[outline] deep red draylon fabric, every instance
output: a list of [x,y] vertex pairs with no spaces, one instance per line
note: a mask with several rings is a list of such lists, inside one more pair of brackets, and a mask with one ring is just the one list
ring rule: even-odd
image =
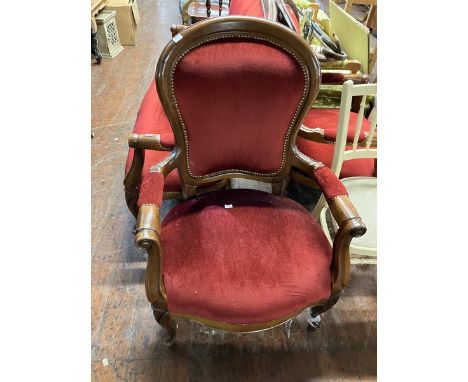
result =
[[272,173],[278,171],[281,167],[285,137],[302,96],[305,80],[302,69],[296,60],[287,53],[266,43],[261,42],[229,40],[206,44],[191,51],[179,62],[174,74],[174,89],[181,114],[185,124],[188,140],[188,154],[191,173],[196,176],[200,176],[228,169],[238,169],[262,173]]
[[229,15],[234,16],[232,15],[243,16],[251,16],[255,17],[264,18],[264,14],[261,0],[231,0],[229,7]]
[[294,31],[298,34],[300,35],[300,27],[299,22],[296,17],[296,16],[293,11],[289,5],[285,5],[287,11],[293,23],[295,29]]
[[324,166],[313,170],[313,176],[316,181],[320,187],[326,199],[330,200],[337,196],[344,195],[349,195],[345,187],[332,171],[328,167]]
[[162,225],[161,235],[163,252],[163,270],[169,310],[173,312],[188,314],[228,323],[252,323],[265,322],[292,314],[319,300],[329,298],[331,291],[330,263],[332,250],[323,232],[318,224],[301,205],[289,199],[254,190],[237,190],[223,191],[185,202],[171,210]]
[[159,172],[150,172],[141,177],[142,178],[137,206],[139,207],[143,204],[154,204],[161,207],[163,196],[164,180],[164,176]]
[[[156,86],[153,80],[141,104],[135,124],[133,132],[139,134],[161,134],[161,144],[168,147],[174,144],[172,129],[164,112],[156,90]],[[170,151],[159,151],[145,150],[145,159],[142,177],[143,179],[149,172],[149,168],[153,165],[158,163],[169,155]],[[180,179],[176,170],[173,170],[165,179],[164,186],[164,190],[170,192],[176,192],[180,191]],[[127,174],[133,159],[133,149],[129,149],[125,170]]]
[[172,148],[174,147],[175,143],[173,132],[171,131],[172,132],[168,132],[160,134],[161,141],[161,145],[165,147],[173,149]]

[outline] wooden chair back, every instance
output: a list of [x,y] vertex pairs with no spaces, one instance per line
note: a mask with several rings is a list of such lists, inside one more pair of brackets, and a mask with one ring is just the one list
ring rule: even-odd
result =
[[[377,122],[377,84],[366,84],[354,85],[351,80],[344,82],[340,106],[340,113],[336,138],[334,154],[331,170],[338,176],[339,176],[344,161],[361,158],[377,158],[377,134],[376,130]],[[347,148],[348,142],[348,134],[350,114],[353,101],[353,97],[362,97],[356,122],[354,136],[351,148]],[[374,96],[374,103],[373,108],[368,118],[371,126],[369,131],[366,135],[364,142],[359,142],[359,138],[361,131],[368,97]]]
[[318,92],[320,81],[320,69],[318,60],[312,50],[299,36],[278,23],[253,17],[229,16],[200,22],[174,36],[162,53],[157,66],[156,75],[157,89],[165,111],[174,132],[176,164],[182,182],[183,192],[186,197],[196,194],[197,187],[203,187],[230,178],[245,178],[278,185],[286,182],[293,162],[296,137],[299,129]]

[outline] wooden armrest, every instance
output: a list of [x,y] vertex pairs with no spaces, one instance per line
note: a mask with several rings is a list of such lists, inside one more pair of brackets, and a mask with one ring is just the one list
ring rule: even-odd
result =
[[171,151],[173,147],[167,147],[163,146],[161,142],[161,138],[160,134],[136,134],[132,133],[128,138],[129,147],[136,149],[146,149],[160,151]]
[[359,237],[365,234],[367,228],[363,223],[360,217],[351,201],[347,195],[340,195],[327,202],[330,210],[333,216],[339,227],[343,226],[347,221],[352,220],[354,221],[353,226],[352,237]]
[[135,242],[138,248],[149,249],[152,245],[156,243],[159,245],[160,235],[160,216],[159,207],[155,205],[143,204],[139,208],[136,226]]
[[327,202],[330,210],[339,227],[333,242],[331,272],[332,270],[332,294],[339,293],[342,289],[348,285],[350,278],[350,272],[351,268],[349,247],[352,239],[363,235],[366,231],[366,227],[348,197],[346,189],[339,179],[328,169],[320,162],[314,160],[299,151],[297,147],[293,147],[294,157],[292,165],[315,180],[317,184],[322,191]]
[[353,81],[354,84],[367,84],[369,81],[369,77],[367,74],[355,73],[348,73],[330,72],[322,71],[322,76],[321,83],[327,85],[341,85],[345,82],[349,80]]

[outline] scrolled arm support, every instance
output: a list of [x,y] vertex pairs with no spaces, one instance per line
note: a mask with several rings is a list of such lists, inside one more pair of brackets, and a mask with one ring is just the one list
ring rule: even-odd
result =
[[160,239],[160,212],[158,206],[150,204],[142,204],[139,209],[136,227],[135,242],[138,248],[146,249],[148,256],[147,268],[145,274],[145,288],[148,300],[160,309],[167,310],[167,298],[163,281],[162,272],[162,251]]
[[335,236],[333,244],[332,261],[332,293],[336,293],[340,291],[348,285],[351,277],[351,270],[350,253],[349,249],[351,241],[353,238],[362,236],[366,231],[366,228],[359,217],[353,217],[347,220],[342,220],[341,224]]
[[295,167],[314,179],[324,194],[330,210],[339,227],[333,243],[333,254],[331,267],[332,275],[333,293],[337,293],[349,284],[350,276],[350,255],[349,249],[352,238],[363,236],[366,231],[366,227],[360,217],[352,203],[348,197],[346,190],[339,179],[329,170],[323,169],[323,164],[308,157],[299,151],[297,147],[293,147],[294,156],[293,165]]

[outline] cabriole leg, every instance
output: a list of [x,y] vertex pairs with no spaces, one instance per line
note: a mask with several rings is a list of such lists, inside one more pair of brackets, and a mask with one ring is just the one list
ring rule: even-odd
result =
[[169,347],[174,344],[177,328],[175,321],[169,313],[162,311],[158,309],[152,305],[153,313],[154,316],[159,325],[164,328],[167,333],[166,340],[165,338],[164,344]]

